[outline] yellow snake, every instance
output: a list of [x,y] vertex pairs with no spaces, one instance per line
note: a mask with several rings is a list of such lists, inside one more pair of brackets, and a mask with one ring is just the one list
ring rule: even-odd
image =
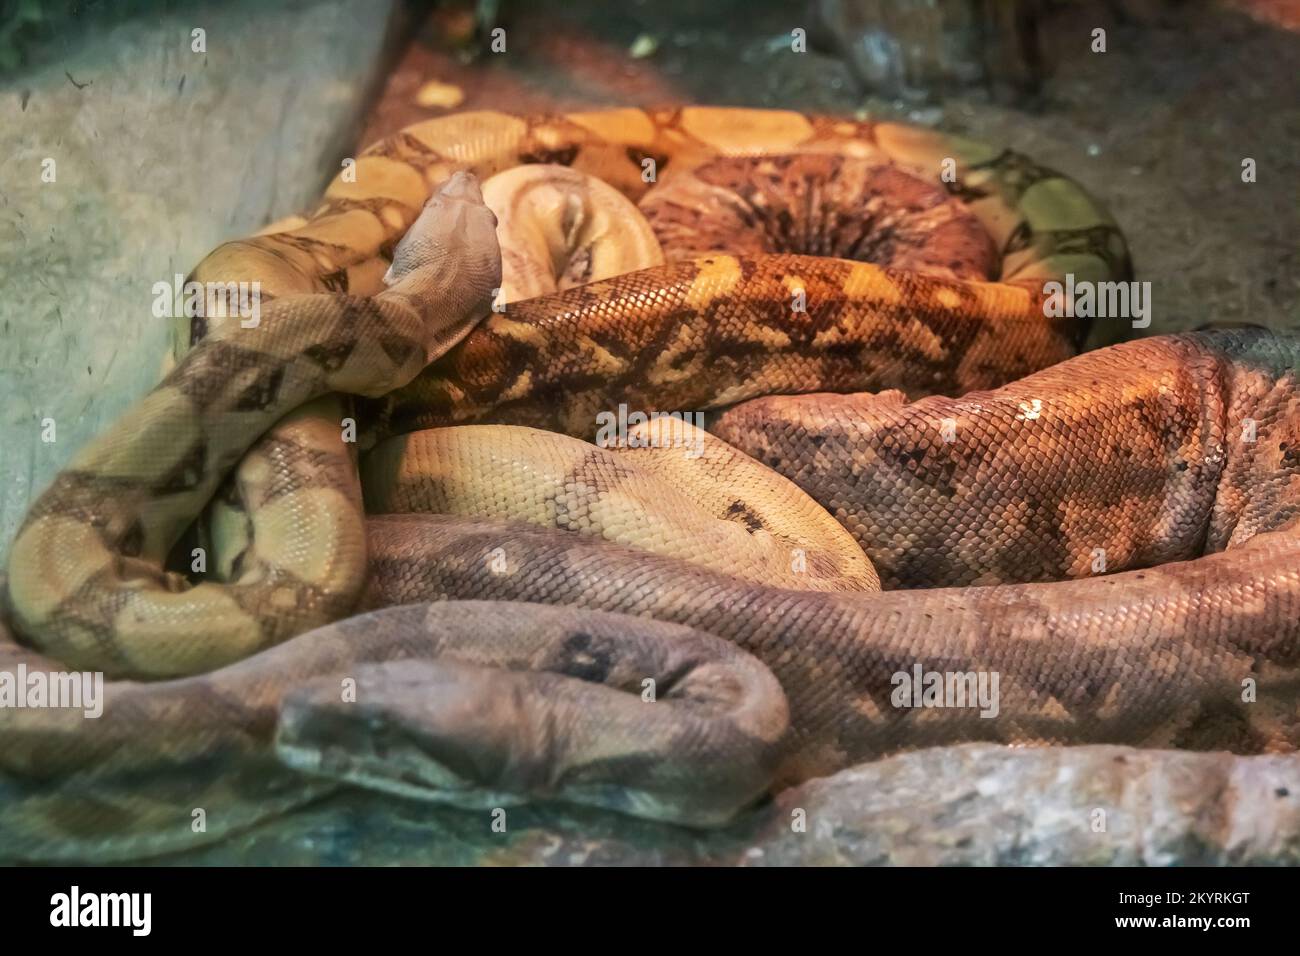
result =
[[[1127,250],[1111,219],[1072,182],[1021,157],[908,127],[780,112],[693,107],[670,111],[621,110],[528,120],[494,113],[462,114],[413,126],[367,150],[309,218],[218,249],[193,273],[199,282],[260,282],[264,310],[257,328],[199,318],[182,335],[170,376],[77,458],[33,507],[12,548],[6,602],[17,641],[0,641],[0,669],[100,669],[110,676],[102,718],[51,708],[0,709],[0,857],[107,860],[160,853],[218,837],[348,782],[481,808],[554,797],[692,825],[721,824],[772,787],[900,748],[981,738],[1020,743],[1109,741],[1257,751],[1295,748],[1300,440],[1296,340],[1256,331],[1161,337],[1068,359],[1082,335],[1079,322],[1044,318],[1043,281],[1127,279]],[[620,232],[617,200],[561,171],[506,184],[507,198],[556,206],[524,255],[508,242],[503,293],[490,221],[472,182],[531,163],[593,175],[640,205],[669,261],[625,274],[600,233]],[[999,675],[999,712],[897,706],[893,677],[915,668]],[[602,413],[718,409],[710,435],[668,419],[630,428],[649,448],[588,445]],[[216,493],[202,540],[213,580],[196,584],[164,563],[193,554],[183,532]],[[554,292],[540,295],[525,261],[561,247]],[[638,261],[659,253],[628,220]],[[369,452],[359,482],[350,429]],[[493,295],[506,305],[470,331]],[[340,621],[353,609],[410,604]],[[339,393],[370,396],[352,410]]]

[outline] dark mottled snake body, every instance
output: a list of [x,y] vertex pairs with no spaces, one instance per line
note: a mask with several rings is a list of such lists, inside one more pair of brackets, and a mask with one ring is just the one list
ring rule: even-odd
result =
[[[180,337],[175,370],[113,429],[81,453],[34,506],[13,547],[6,596],[15,639],[0,643],[0,670],[100,669],[109,676],[102,718],[55,709],[0,709],[0,856],[22,859],[116,859],[158,854],[217,837],[349,783],[482,809],[550,797],[694,825],[719,825],[774,786],[902,748],[980,739],[1020,743],[1120,742],[1257,752],[1295,749],[1300,610],[1300,396],[1296,339],[1252,329],[1152,338],[1074,357],[1080,324],[1044,318],[1042,283],[1069,273],[1086,282],[1127,279],[1128,255],[1113,222],[1075,184],[1023,158],[906,127],[772,112],[694,108],[661,112],[623,110],[536,120],[468,113],[411,127],[368,150],[310,218],[215,250],[194,278],[262,283],[261,326],[201,318]],[[915,670],[997,676],[997,708],[899,706],[895,677]],[[677,419],[631,423],[624,448],[592,446],[597,421],[617,408],[710,413],[710,434]],[[497,185],[504,234],[517,219],[527,253],[507,242],[503,287],[491,221],[464,169],[484,178],[523,165],[537,168]],[[168,563],[194,543],[182,535],[208,503],[209,580],[197,584]],[[620,199],[583,173],[638,201],[653,233],[620,223]],[[539,293],[529,257],[556,255],[553,290]]]

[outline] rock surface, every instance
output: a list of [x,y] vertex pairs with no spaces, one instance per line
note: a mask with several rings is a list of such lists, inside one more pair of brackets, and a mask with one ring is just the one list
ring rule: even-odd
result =
[[1015,749],[983,744],[919,751],[863,765],[790,789],[728,830],[702,833],[632,820],[612,814],[557,807],[508,809],[502,817],[350,792],[217,845],[166,858],[167,863],[225,864],[502,865],[1129,865],[1300,864],[1300,757],[1247,757],[1100,746],[1073,748]]
[[[76,450],[157,381],[171,320],[153,316],[153,284],[187,272],[213,247],[314,203],[343,156],[349,155],[376,81],[395,3],[346,0],[278,5],[244,0],[233,3],[190,4],[159,16],[128,19],[107,30],[77,29],[62,52],[0,87],[0,182],[0,370],[0,449],[0,565],[31,499]],[[194,52],[194,30],[203,30],[204,52]],[[53,442],[43,440],[46,419],[54,421]],[[53,182],[42,181],[47,159],[53,162]]]

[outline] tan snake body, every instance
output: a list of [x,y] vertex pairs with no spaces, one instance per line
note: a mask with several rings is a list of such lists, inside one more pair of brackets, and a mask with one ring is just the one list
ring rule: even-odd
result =
[[[1080,329],[1042,318],[1041,281],[1068,273],[1100,280],[1127,277],[1127,255],[1113,222],[1070,182],[1021,158],[902,127],[756,111],[691,108],[657,113],[629,110],[538,120],[470,113],[410,128],[366,152],[305,223],[216,250],[195,277],[263,282],[264,330],[198,321],[170,378],[71,466],[36,504],[13,547],[7,596],[18,634],[55,660],[6,642],[0,665],[95,668],[164,683],[111,682],[100,723],[52,709],[0,711],[0,854],[25,859],[118,858],[163,852],[226,833],[348,781],[480,807],[550,796],[693,824],[720,824],[770,787],[898,748],[973,739],[1064,743],[1107,740],[1240,750],[1294,749],[1299,589],[1295,539],[1300,439],[1295,340],[1256,331],[1168,337],[1112,348],[1030,375],[1067,357]],[[615,488],[655,490],[675,472],[585,452],[582,495],[564,500],[590,537],[537,528],[560,513],[546,491],[530,527],[468,516],[364,517],[336,390],[374,396],[360,407],[365,445],[414,428],[487,420],[591,436],[594,415],[621,402],[650,409],[723,409],[713,430],[791,479],[842,523],[886,585],[940,589],[875,593],[870,575],[840,590],[742,577],[728,555],[662,542],[643,551],[601,504]],[[521,162],[565,162],[640,198],[646,160],[683,178],[664,182],[657,232],[675,234],[690,258],[511,305],[470,332],[495,283],[494,247],[462,183],[435,201],[399,256],[398,285],[371,300],[394,246],[431,190],[459,168],[487,175]],[[904,204],[946,238],[932,275],[806,256],[764,240],[735,254],[703,254],[718,238],[689,211],[714,199],[769,236],[831,236],[817,252],[874,251],[842,223],[810,230],[778,198],[810,168],[834,169],[846,197],[901,191],[892,169],[930,179],[950,155],[961,173],[947,190],[979,219],[998,253],[988,270],[968,228],[922,196]],[[891,678],[919,663],[932,670],[998,672],[1001,715],[891,706]],[[233,466],[229,514],[215,521],[219,582],[191,587],[161,562]],[[772,555],[763,495],[810,509],[799,490],[751,472],[732,509],[716,489],[698,492],[702,543],[719,521],[739,522]],[[441,448],[481,448],[463,488],[498,482],[524,500],[526,479],[491,470],[491,446],[448,434]],[[818,526],[806,539],[828,576],[858,566],[835,530]],[[449,597],[456,602],[378,612],[279,643],[354,608]],[[721,157],[790,155],[755,167],[755,187]],[[900,394],[794,397],[789,392],[890,390]],[[339,698],[340,674],[356,679],[358,701]],[[195,806],[213,822],[201,836],[190,826]],[[894,251],[912,265],[906,226]],[[992,388],[957,400],[921,396]]]

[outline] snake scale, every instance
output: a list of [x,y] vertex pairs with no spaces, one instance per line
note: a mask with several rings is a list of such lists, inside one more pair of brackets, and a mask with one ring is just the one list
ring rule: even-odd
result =
[[[28,860],[115,860],[160,854],[225,835],[349,784],[475,808],[557,798],[688,825],[721,825],[772,788],[898,749],[981,739],[1020,744],[1112,742],[1256,752],[1292,750],[1300,739],[1296,689],[1300,628],[1300,342],[1254,329],[1154,337],[1076,356],[1084,323],[1044,317],[1046,279],[1126,280],[1128,253],[1114,221],[1073,182],[1018,155],[907,126],[770,111],[692,107],[527,118],[466,112],[411,127],[366,150],[311,215],[216,249],[193,273],[199,282],[259,281],[263,314],[256,328],[210,315],[184,324],[165,380],[79,455],[35,503],[11,550],[0,671],[94,669],[109,676],[100,718],[58,708],[0,708],[0,857]],[[999,676],[997,709],[897,706],[894,677],[917,668]],[[709,412],[708,432],[683,419],[630,420],[624,442],[593,446],[597,421],[619,409]],[[184,572],[195,540],[211,553],[206,581]],[[501,251],[476,176],[501,219]]]

